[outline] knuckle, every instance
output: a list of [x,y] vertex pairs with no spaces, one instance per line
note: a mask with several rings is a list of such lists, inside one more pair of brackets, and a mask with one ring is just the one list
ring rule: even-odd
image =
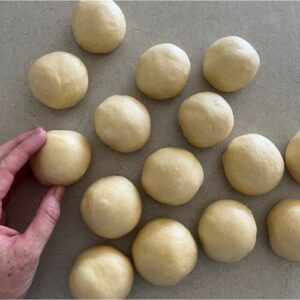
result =
[[47,206],[44,210],[45,214],[50,222],[51,224],[55,224],[57,221],[60,215],[60,212],[58,208],[50,206]]

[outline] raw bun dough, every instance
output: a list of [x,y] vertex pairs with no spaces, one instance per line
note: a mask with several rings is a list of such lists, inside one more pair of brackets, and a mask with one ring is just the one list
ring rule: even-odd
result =
[[229,263],[237,262],[249,254],[255,246],[257,230],[256,223],[251,211],[244,205],[238,201],[230,200],[219,200],[210,205],[206,208],[199,221],[198,230],[199,238],[202,246],[206,254],[211,258],[217,261]]
[[230,36],[219,39],[209,46],[205,55],[203,70],[205,77],[213,87],[222,92],[234,92],[248,85],[254,78],[260,65],[260,59],[256,51],[248,42],[241,38],[236,36]]
[[237,137],[231,141],[223,155],[223,164],[226,176],[231,185],[238,191],[247,195],[258,195],[266,193],[270,191],[276,187],[282,178],[284,171],[284,162],[280,152],[272,142],[265,137],[258,134],[248,134]]
[[88,75],[86,67],[80,59],[74,55],[66,52],[56,51],[45,55],[36,60],[32,65],[29,72],[29,84],[35,98],[50,108],[59,109],[63,109],[75,106],[80,100],[82,100],[86,93],[88,88]]
[[102,237],[112,239],[122,237],[134,229],[141,217],[142,207],[140,196],[134,185],[127,179],[121,176],[111,176],[109,177],[102,178],[91,184],[85,193],[81,203],[81,212],[83,219],[89,228],[96,234]]
[[190,273],[196,265],[198,253],[196,244],[189,230],[180,223],[172,219],[163,218],[153,220],[145,225],[139,233],[134,241],[132,249],[132,253],[135,266],[140,275],[145,279],[154,284],[162,286],[166,286],[175,285]]
[[160,149],[151,154],[146,160],[143,167],[141,182],[144,189],[152,198],[164,204],[175,205],[181,205],[191,200],[196,194],[203,182],[204,176],[202,167],[200,163],[193,154],[183,149],[170,147]]
[[181,49],[175,45],[166,43],[157,45],[150,48],[141,56],[136,71],[136,82],[139,89],[146,95],[152,99],[157,100],[166,100],[174,97],[182,91],[186,84],[190,73],[190,62],[186,53]]
[[91,149],[88,140],[83,136],[77,132],[64,130],[55,130],[47,132],[47,141],[43,147],[31,160],[31,167],[34,174],[38,181],[46,185],[60,185],[64,186],[73,184],[81,178],[86,172],[90,164],[91,158]]
[[125,299],[128,295],[132,287],[134,278],[134,270],[129,258],[116,249],[110,246],[97,246],[88,249],[81,253],[75,262],[71,271],[69,279],[69,285],[72,296],[77,299]]
[[220,96],[211,92],[204,92],[202,93],[198,93],[188,98],[181,104],[178,115],[178,118],[183,134],[190,143],[195,146],[200,148],[211,147],[225,140],[230,134],[232,130],[234,122],[234,117],[230,105]]
[[124,15],[118,5],[113,0],[80,0],[74,7],[72,15],[72,28],[74,37],[77,43],[84,49],[91,53],[108,53],[115,49],[123,40],[126,30],[126,23]]
[[150,116],[146,107],[133,97],[121,95],[115,95],[108,98],[97,107],[95,114],[95,126],[97,134],[104,143],[114,150],[127,153],[136,151],[143,147],[148,141],[151,131],[151,123]]
[[273,207],[268,216],[267,222],[268,228],[269,238],[273,251],[278,255],[287,259],[294,261],[300,262],[300,200],[294,199],[285,199]]
[[300,183],[300,131],[290,140],[286,149],[285,156],[286,165],[289,172],[294,179],[295,180],[299,183]]

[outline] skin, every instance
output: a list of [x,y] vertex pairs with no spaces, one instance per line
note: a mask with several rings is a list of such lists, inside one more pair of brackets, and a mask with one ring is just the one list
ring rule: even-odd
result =
[[35,275],[41,254],[52,232],[60,214],[60,204],[64,191],[64,187],[52,187],[43,198],[34,218],[24,233],[20,233],[13,229],[7,226],[5,208],[9,199],[9,192],[14,185],[18,182],[18,178],[24,174],[24,167],[33,154],[37,152],[44,144],[48,134],[41,128],[35,128],[21,134],[15,138],[0,146],[0,284],[0,299],[19,299],[24,297],[30,286]]

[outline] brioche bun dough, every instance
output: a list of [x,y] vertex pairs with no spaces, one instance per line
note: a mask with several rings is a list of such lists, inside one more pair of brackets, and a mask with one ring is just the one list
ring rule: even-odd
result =
[[184,101],[181,105],[178,114],[179,123],[184,136],[193,145],[200,148],[211,147],[225,140],[230,134],[232,130],[234,122],[234,116],[231,108],[224,98],[212,92],[204,92],[195,94]]
[[123,13],[117,4],[111,0],[95,0],[91,1],[87,0],[81,0],[74,5],[72,16],[72,28],[74,37],[76,41],[82,48],[91,53],[108,53],[115,49],[122,41],[125,35],[126,29],[126,22]]
[[82,218],[90,229],[96,234],[102,237],[112,239],[119,238],[132,231],[139,221],[141,216],[142,209],[142,205],[139,193],[133,184],[127,179],[121,176],[110,176],[99,179],[88,187],[81,202],[81,210]]
[[182,91],[186,84],[190,73],[190,62],[186,53],[180,48],[172,44],[167,43],[157,45],[150,48],[140,57],[136,71],[136,82],[139,89],[150,98],[154,100],[166,100],[174,97]]
[[287,168],[292,177],[299,183],[300,183],[300,131],[289,141],[285,154],[285,160]]
[[269,213],[267,221],[269,237],[270,243],[273,250],[276,254],[289,260],[300,262],[300,200],[294,199],[285,199],[276,204]]
[[147,108],[140,102],[133,97],[122,95],[114,95],[103,101],[97,108],[95,114],[95,127],[98,137],[108,146],[114,150],[121,152],[127,153],[136,151],[142,148],[147,142],[150,136],[151,130],[151,120]]
[[206,52],[204,59],[203,72],[205,77],[212,86],[218,90],[224,92],[234,92],[248,85],[254,78],[260,65],[260,59],[256,51],[248,42],[241,38],[236,36],[229,36],[219,39],[210,45]]
[[125,299],[128,295],[132,287],[134,278],[134,271],[129,258],[116,249],[110,246],[96,246],[83,251],[76,260],[72,268],[69,279],[69,286],[72,296],[77,299]]
[[284,170],[284,162],[280,152],[272,142],[265,137],[258,134],[248,134],[237,137],[230,142],[223,155],[223,164],[226,176],[231,185],[240,192],[247,195],[258,195],[266,193],[270,191],[276,187],[282,178]]
[[220,200],[213,203],[206,208],[200,219],[198,226],[198,233],[201,244],[206,254],[211,258],[217,261],[229,263],[237,262],[249,254],[255,246],[257,230],[256,223],[251,211],[244,205],[238,201],[230,200]]
[[198,253],[197,246],[189,230],[180,223],[172,219],[161,218],[153,220],[146,224],[141,230],[134,241],[132,249],[132,253],[135,266],[140,275],[151,283],[162,286],[166,286],[175,285],[190,273],[196,265]]
[[151,154],[146,160],[143,167],[141,182],[144,189],[152,198],[162,203],[172,205],[181,205],[191,200],[196,194],[203,182],[204,176],[202,167],[200,163],[194,155],[186,150],[178,148],[169,147],[160,149]]
[[91,158],[91,149],[88,140],[83,136],[77,132],[64,130],[55,130],[47,132],[47,141],[40,151],[31,158],[31,167],[34,174],[38,181],[46,185],[60,185],[64,186],[73,184],[81,178],[86,172],[90,164]]
[[29,84],[32,92],[35,98],[50,108],[61,109],[72,107],[82,100],[86,93],[88,88],[88,75],[86,67],[80,59],[74,55],[63,51],[57,51],[44,55],[35,61],[32,65],[29,72]]

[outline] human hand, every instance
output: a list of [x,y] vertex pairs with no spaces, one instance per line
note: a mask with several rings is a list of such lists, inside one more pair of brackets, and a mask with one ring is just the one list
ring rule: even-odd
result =
[[31,157],[36,152],[44,145],[48,134],[41,128],[36,128],[25,132],[0,147],[0,299],[16,299],[24,297],[31,284],[38,265],[40,256],[50,236],[59,217],[60,211],[60,202],[63,196],[64,191],[63,187],[52,187],[44,197],[32,222],[24,233],[20,233],[15,230],[5,226],[6,220],[4,209],[6,205],[8,193],[18,173]]

